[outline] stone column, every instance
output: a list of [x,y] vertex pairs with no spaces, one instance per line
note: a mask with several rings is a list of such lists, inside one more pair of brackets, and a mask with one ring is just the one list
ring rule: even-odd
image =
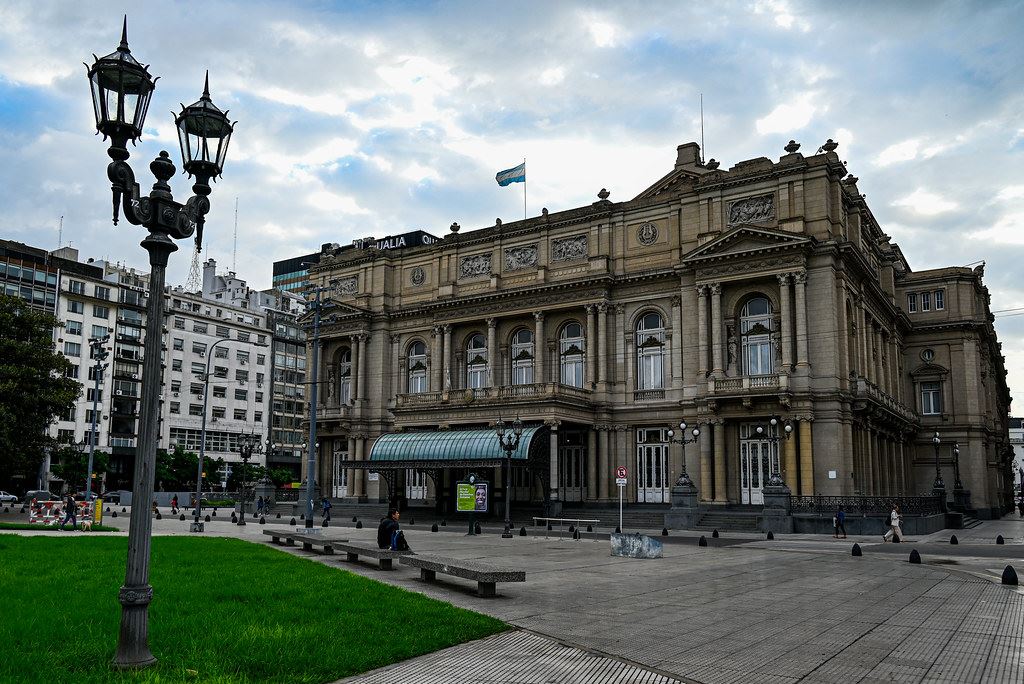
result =
[[534,383],[542,383],[546,382],[545,364],[546,350],[546,339],[544,323],[544,312],[534,312],[535,326],[534,355]]
[[559,501],[559,459],[558,428],[561,421],[552,421],[547,424],[550,426],[549,439],[549,476],[549,501]]
[[790,274],[778,274],[777,279],[780,287],[781,321],[782,368],[784,372],[792,372],[792,336],[793,324],[790,300]]
[[[696,286],[698,298],[698,382],[703,383],[706,379],[708,371],[708,352],[707,319],[708,314],[707,307],[707,303],[708,285],[701,284]],[[702,491],[708,491],[703,488]]]
[[406,391],[404,386],[403,379],[401,356],[401,336],[397,334],[391,334],[390,339],[392,346],[392,366],[391,375],[393,379],[392,387],[390,392],[392,396],[402,393]]
[[598,347],[597,343],[596,322],[596,305],[590,304],[585,306],[587,316],[585,349],[586,369],[585,387],[594,387],[597,380],[596,367]]
[[875,495],[873,458],[872,437],[872,431],[870,425],[866,425],[861,434],[862,458],[863,472],[862,493],[866,495]]
[[451,325],[447,324],[443,326],[442,355],[442,390],[448,390],[454,387],[455,374],[452,372],[451,363],[453,356],[451,345],[452,345]]
[[668,351],[666,379],[665,387],[674,389],[683,387],[683,361],[685,344],[682,329],[682,299],[678,294],[671,298],[672,309],[671,336],[667,333]]
[[807,314],[805,289],[807,276],[806,271],[800,271],[794,274],[796,311],[796,329],[797,367],[809,368]]
[[597,440],[596,425],[587,431],[587,467],[586,476],[587,494],[586,501],[595,501],[599,499],[598,469],[598,464],[599,456],[597,448]]
[[724,373],[723,350],[722,346],[723,320],[721,306],[721,286],[718,282],[710,285],[712,301],[712,357],[713,363],[712,374],[716,377],[722,377]]
[[369,334],[365,333],[361,333],[358,337],[359,358],[358,381],[358,399],[365,400],[368,398],[367,393],[367,380],[366,382],[368,362],[366,351],[367,343],[369,339]]
[[866,312],[863,303],[863,299],[859,297],[856,312],[859,323],[859,332],[858,339],[859,357],[858,361],[859,369],[859,375],[867,380],[868,376],[868,365],[869,352],[868,343],[867,320]]
[[638,480],[637,473],[635,473],[636,463],[636,459],[630,451],[629,446],[630,442],[629,437],[629,432],[630,426],[626,425],[616,425],[615,427],[617,460],[612,466],[625,465],[629,471],[634,472],[634,476],[628,479],[628,483],[623,494],[623,499],[626,504],[638,501],[637,486]]
[[[355,496],[355,469],[348,468],[345,475],[346,485],[346,496],[351,497]],[[354,436],[350,434],[347,441],[347,460],[354,460],[355,456],[355,440]]]
[[[669,489],[673,486],[680,475],[682,471],[683,455],[683,445],[671,443],[669,445],[669,471],[667,474],[667,482]],[[677,426],[677,434],[680,434],[685,440],[686,434],[678,432]]]
[[443,340],[443,333],[442,326],[434,326],[432,329],[432,339],[430,359],[430,391],[435,392],[441,391],[441,378],[442,360],[443,352],[442,348]]
[[[362,469],[357,469],[355,479],[355,495],[361,499],[366,497],[366,471]],[[356,436],[355,445],[355,460],[360,462],[364,461],[365,436],[361,434]]]
[[351,368],[350,375],[350,384],[349,391],[351,400],[354,402],[359,398],[359,393],[361,389],[359,386],[359,370],[362,360],[359,352],[358,335],[350,335]]
[[799,422],[800,454],[800,493],[804,496],[814,495],[814,471],[811,417],[805,417]]
[[783,479],[787,485],[792,490],[797,490],[797,485],[799,477],[796,440],[792,435],[783,441],[783,464],[784,470]]
[[615,324],[619,334],[615,335],[616,341],[615,355],[617,359],[621,359],[627,374],[616,379],[623,387],[623,397],[628,390],[626,382],[632,375],[632,369],[635,363],[635,359],[629,358],[625,349],[626,335],[625,317],[624,312],[625,308],[623,304],[617,304],[613,306],[616,317]]
[[714,423],[713,435],[714,433],[714,472],[715,476],[714,489],[714,501],[717,503],[727,503],[726,458],[726,434],[724,420],[719,420]]
[[603,384],[607,382],[608,374],[608,349],[607,318],[609,302],[602,302],[597,305],[598,316],[597,319],[598,325],[597,344],[595,345],[595,351],[598,355],[597,361],[598,369],[598,382]]
[[708,424],[703,427],[703,432],[701,440],[699,441],[700,475],[699,483],[700,487],[700,498],[704,501],[709,501],[713,499],[712,480],[712,440],[707,431]]
[[496,341],[496,329],[497,321],[494,317],[486,319],[487,327],[487,355],[488,363],[487,378],[489,387],[497,387],[500,383],[500,378],[496,372],[500,356]]
[[598,425],[594,427],[597,431],[598,445],[598,471],[599,499],[606,502],[609,498],[610,459],[609,458],[609,431],[607,425]]
[[622,329],[622,343],[625,349],[624,357],[625,375],[625,383],[624,390],[627,402],[631,403],[634,391],[638,389],[639,382],[636,377],[637,373],[637,357],[635,349],[635,334],[633,330],[626,328],[620,321],[620,329]]

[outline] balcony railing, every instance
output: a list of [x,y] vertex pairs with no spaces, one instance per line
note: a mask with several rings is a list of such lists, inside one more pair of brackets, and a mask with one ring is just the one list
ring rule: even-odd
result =
[[789,376],[784,374],[770,374],[766,375],[755,375],[735,377],[711,378],[709,382],[712,392],[717,393],[748,391],[778,391],[788,388]]
[[877,516],[889,514],[894,504],[898,504],[902,515],[936,515],[943,512],[942,502],[939,496],[790,496],[791,514],[802,514],[833,515],[841,505],[847,515]]
[[858,377],[855,386],[855,392],[858,397],[869,398],[909,422],[915,422],[917,418],[915,413],[911,408],[900,402],[874,384],[862,377]]
[[320,405],[317,412],[317,421],[345,419],[351,416],[352,407],[347,405],[328,406]]
[[642,401],[663,400],[665,397],[665,389],[646,389],[644,390],[638,390],[634,392],[634,401]]
[[443,404],[467,405],[479,401],[500,403],[518,399],[534,400],[571,399],[590,402],[591,390],[555,383],[535,383],[530,384],[483,388],[454,389],[441,392],[431,392],[399,394],[396,398],[396,405],[400,407],[432,406]]

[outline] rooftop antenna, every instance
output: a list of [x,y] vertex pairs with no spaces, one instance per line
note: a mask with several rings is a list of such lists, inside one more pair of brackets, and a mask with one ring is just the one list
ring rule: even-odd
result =
[[58,248],[61,248],[63,245],[62,239],[63,219],[63,215],[61,215],[59,219],[59,225],[58,244]]
[[238,198],[236,195],[235,207],[234,226],[233,243],[232,266],[232,271],[236,272],[237,244],[238,207]]
[[703,166],[704,163],[704,149],[705,145],[704,134],[704,126],[703,103],[703,96],[701,92],[700,97],[700,110],[701,132],[701,157],[700,161]]

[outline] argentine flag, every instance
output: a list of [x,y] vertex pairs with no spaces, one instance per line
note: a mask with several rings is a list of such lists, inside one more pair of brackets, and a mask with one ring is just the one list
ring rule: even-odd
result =
[[503,187],[513,183],[525,183],[526,177],[525,162],[515,167],[507,170],[498,172],[495,177],[498,185]]

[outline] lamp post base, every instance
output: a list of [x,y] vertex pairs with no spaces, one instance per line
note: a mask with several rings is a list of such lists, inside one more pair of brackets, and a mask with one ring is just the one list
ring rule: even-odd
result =
[[142,669],[154,664],[158,661],[152,654],[148,646],[148,605],[152,599],[153,589],[148,585],[130,587],[122,586],[119,593],[119,600],[122,606],[119,641],[112,665],[115,669]]

